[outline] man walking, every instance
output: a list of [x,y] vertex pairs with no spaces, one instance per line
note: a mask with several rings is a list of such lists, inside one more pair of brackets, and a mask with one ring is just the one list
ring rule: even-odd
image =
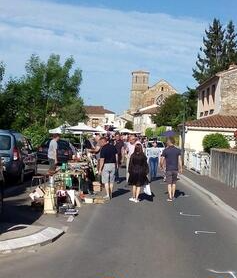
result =
[[48,154],[49,168],[49,172],[55,172],[57,163],[58,163],[57,156],[58,142],[60,138],[58,134],[54,134],[53,137],[53,138],[50,142],[48,150]]
[[174,146],[175,142],[174,138],[170,136],[167,140],[167,148],[163,151],[160,164],[161,170],[164,170],[164,167],[166,167],[166,181],[168,184],[168,197],[167,201],[172,202],[175,196],[176,187],[178,172],[182,175],[182,167],[181,150]]
[[100,156],[99,171],[99,175],[102,175],[102,182],[105,186],[106,194],[105,198],[112,199],[113,185],[115,178],[115,173],[118,163],[118,156],[117,151],[114,145],[109,144],[108,140],[104,137],[103,136],[100,140],[101,147]]
[[119,168],[121,165],[124,154],[124,142],[121,138],[120,134],[118,133],[116,133],[115,136],[115,147],[117,151],[118,157],[118,166],[116,170],[116,180],[118,184],[120,181],[119,172]]

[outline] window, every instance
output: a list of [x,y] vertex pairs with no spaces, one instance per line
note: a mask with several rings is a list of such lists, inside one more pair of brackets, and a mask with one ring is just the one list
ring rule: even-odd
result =
[[211,109],[209,112],[210,116],[211,115],[214,113],[214,109]]
[[211,93],[213,102],[215,102],[215,92],[216,88],[215,83],[213,86],[212,84],[212,89]]
[[201,112],[200,115],[200,117],[203,117],[203,112]]
[[164,102],[165,99],[163,94],[162,94],[159,96],[158,97],[156,101],[156,104],[159,106],[161,106]]
[[136,77],[135,75],[135,83],[137,83],[138,79],[137,75]]
[[205,111],[204,115],[207,116],[208,115],[208,111]]
[[0,135],[0,150],[10,150],[11,146],[11,137],[7,135]]
[[205,94],[205,90],[203,90],[201,94],[202,104],[204,105]]
[[161,91],[164,91],[164,87],[161,87]]
[[92,127],[95,128],[99,125],[99,119],[97,118],[93,118],[92,121]]
[[207,89],[207,95],[206,96],[208,104],[209,104],[210,90],[209,86]]

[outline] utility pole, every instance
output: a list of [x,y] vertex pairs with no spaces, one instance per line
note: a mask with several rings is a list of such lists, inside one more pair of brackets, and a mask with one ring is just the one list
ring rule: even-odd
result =
[[185,95],[183,95],[183,112],[182,127],[182,145],[181,149],[182,155],[182,163],[184,166],[184,162],[185,146],[185,129],[186,113],[186,108],[187,100]]

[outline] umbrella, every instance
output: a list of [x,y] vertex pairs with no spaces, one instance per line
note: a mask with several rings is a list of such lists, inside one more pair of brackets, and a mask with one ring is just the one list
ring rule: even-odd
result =
[[98,126],[96,127],[97,133],[99,133],[104,134],[108,132],[103,128],[104,127]]
[[74,126],[71,126],[67,128],[67,130],[74,134],[79,134],[76,132],[89,133],[95,133],[98,131],[95,128],[88,126],[82,122],[79,122],[78,125]]
[[162,137],[172,137],[176,135],[176,132],[172,130],[169,130],[165,132],[160,135]]

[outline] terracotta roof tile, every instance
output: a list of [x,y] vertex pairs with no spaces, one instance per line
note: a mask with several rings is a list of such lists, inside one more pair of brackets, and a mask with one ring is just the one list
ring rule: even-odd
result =
[[232,116],[218,115],[214,115],[212,116],[211,116],[192,121],[186,122],[186,126],[199,127],[205,127],[212,128],[210,127],[217,128],[236,128],[237,130],[237,116]]
[[115,114],[115,113],[107,109],[106,109],[102,106],[85,106],[86,114],[104,114],[106,113],[111,114]]

